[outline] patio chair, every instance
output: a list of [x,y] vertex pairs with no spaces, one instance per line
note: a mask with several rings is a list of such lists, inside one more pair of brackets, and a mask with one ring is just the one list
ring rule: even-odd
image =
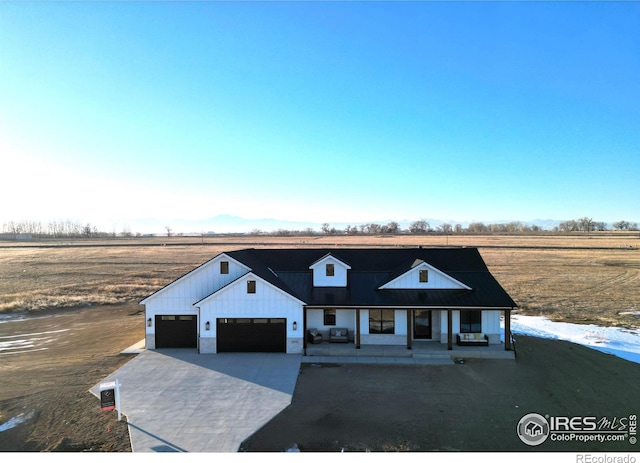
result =
[[317,329],[309,329],[307,332],[307,341],[313,344],[322,343],[323,339],[322,335],[319,333]]

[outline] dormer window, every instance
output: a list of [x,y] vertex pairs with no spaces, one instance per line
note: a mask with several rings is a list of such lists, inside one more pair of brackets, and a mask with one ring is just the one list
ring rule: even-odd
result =
[[444,272],[420,259],[416,259],[413,264],[406,266],[404,273],[401,267],[397,275],[377,288],[379,289],[462,289],[471,290],[472,288]]
[[220,264],[220,274],[229,274],[229,262],[227,261],[221,261]]
[[309,268],[313,273],[313,287],[347,287],[348,283],[348,272],[351,268],[349,265],[329,253],[320,259],[311,264]]
[[256,281],[254,280],[248,280],[247,283],[247,293],[250,294],[255,294],[256,292]]

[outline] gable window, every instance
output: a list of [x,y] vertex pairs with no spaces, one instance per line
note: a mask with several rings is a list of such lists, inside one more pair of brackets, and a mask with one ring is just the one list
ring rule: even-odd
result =
[[228,274],[229,272],[229,262],[227,261],[221,261],[220,264],[220,274]]
[[334,309],[324,309],[324,325],[329,326],[335,326],[336,324],[336,310]]
[[335,269],[334,264],[326,264],[326,276],[328,276],[333,277],[335,274]]
[[420,270],[419,271],[419,282],[422,283],[427,283],[428,281],[428,270],[424,269]]
[[247,293],[252,294],[256,293],[256,281],[254,280],[248,280],[247,283]]
[[460,310],[460,333],[482,333],[481,321],[482,315],[481,311],[477,310]]
[[388,309],[369,309],[369,334],[394,334],[395,332],[394,310]]

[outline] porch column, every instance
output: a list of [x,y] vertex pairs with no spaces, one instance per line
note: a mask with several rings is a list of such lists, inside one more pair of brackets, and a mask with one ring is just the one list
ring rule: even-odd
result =
[[406,310],[407,322],[407,349],[411,350],[412,348],[411,324],[411,317],[412,311],[409,309]]
[[453,343],[452,342],[452,330],[453,326],[452,319],[452,309],[447,309],[447,348],[448,350],[452,350]]
[[511,310],[504,309],[504,326],[505,346],[505,350],[511,350],[511,337],[510,320],[510,316]]
[[303,349],[304,355],[306,355],[307,341],[307,335],[306,337],[307,329],[307,312],[306,307],[303,306],[303,321],[302,325],[303,333]]
[[356,318],[355,345],[356,349],[360,349],[360,309],[356,307]]

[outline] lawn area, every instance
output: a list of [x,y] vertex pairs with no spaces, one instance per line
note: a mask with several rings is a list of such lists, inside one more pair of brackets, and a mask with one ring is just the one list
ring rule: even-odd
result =
[[243,443],[243,451],[282,451],[295,443],[303,451],[355,451],[359,452],[410,451],[634,451],[638,448],[627,441],[560,441],[550,437],[539,446],[530,446],[522,442],[516,431],[519,420],[529,413],[552,417],[594,417],[628,425],[630,415],[639,415],[638,398],[640,394],[640,365],[572,343],[516,335],[517,361],[504,360],[469,359],[463,364],[411,366],[407,365],[309,364],[302,367],[291,406]]

